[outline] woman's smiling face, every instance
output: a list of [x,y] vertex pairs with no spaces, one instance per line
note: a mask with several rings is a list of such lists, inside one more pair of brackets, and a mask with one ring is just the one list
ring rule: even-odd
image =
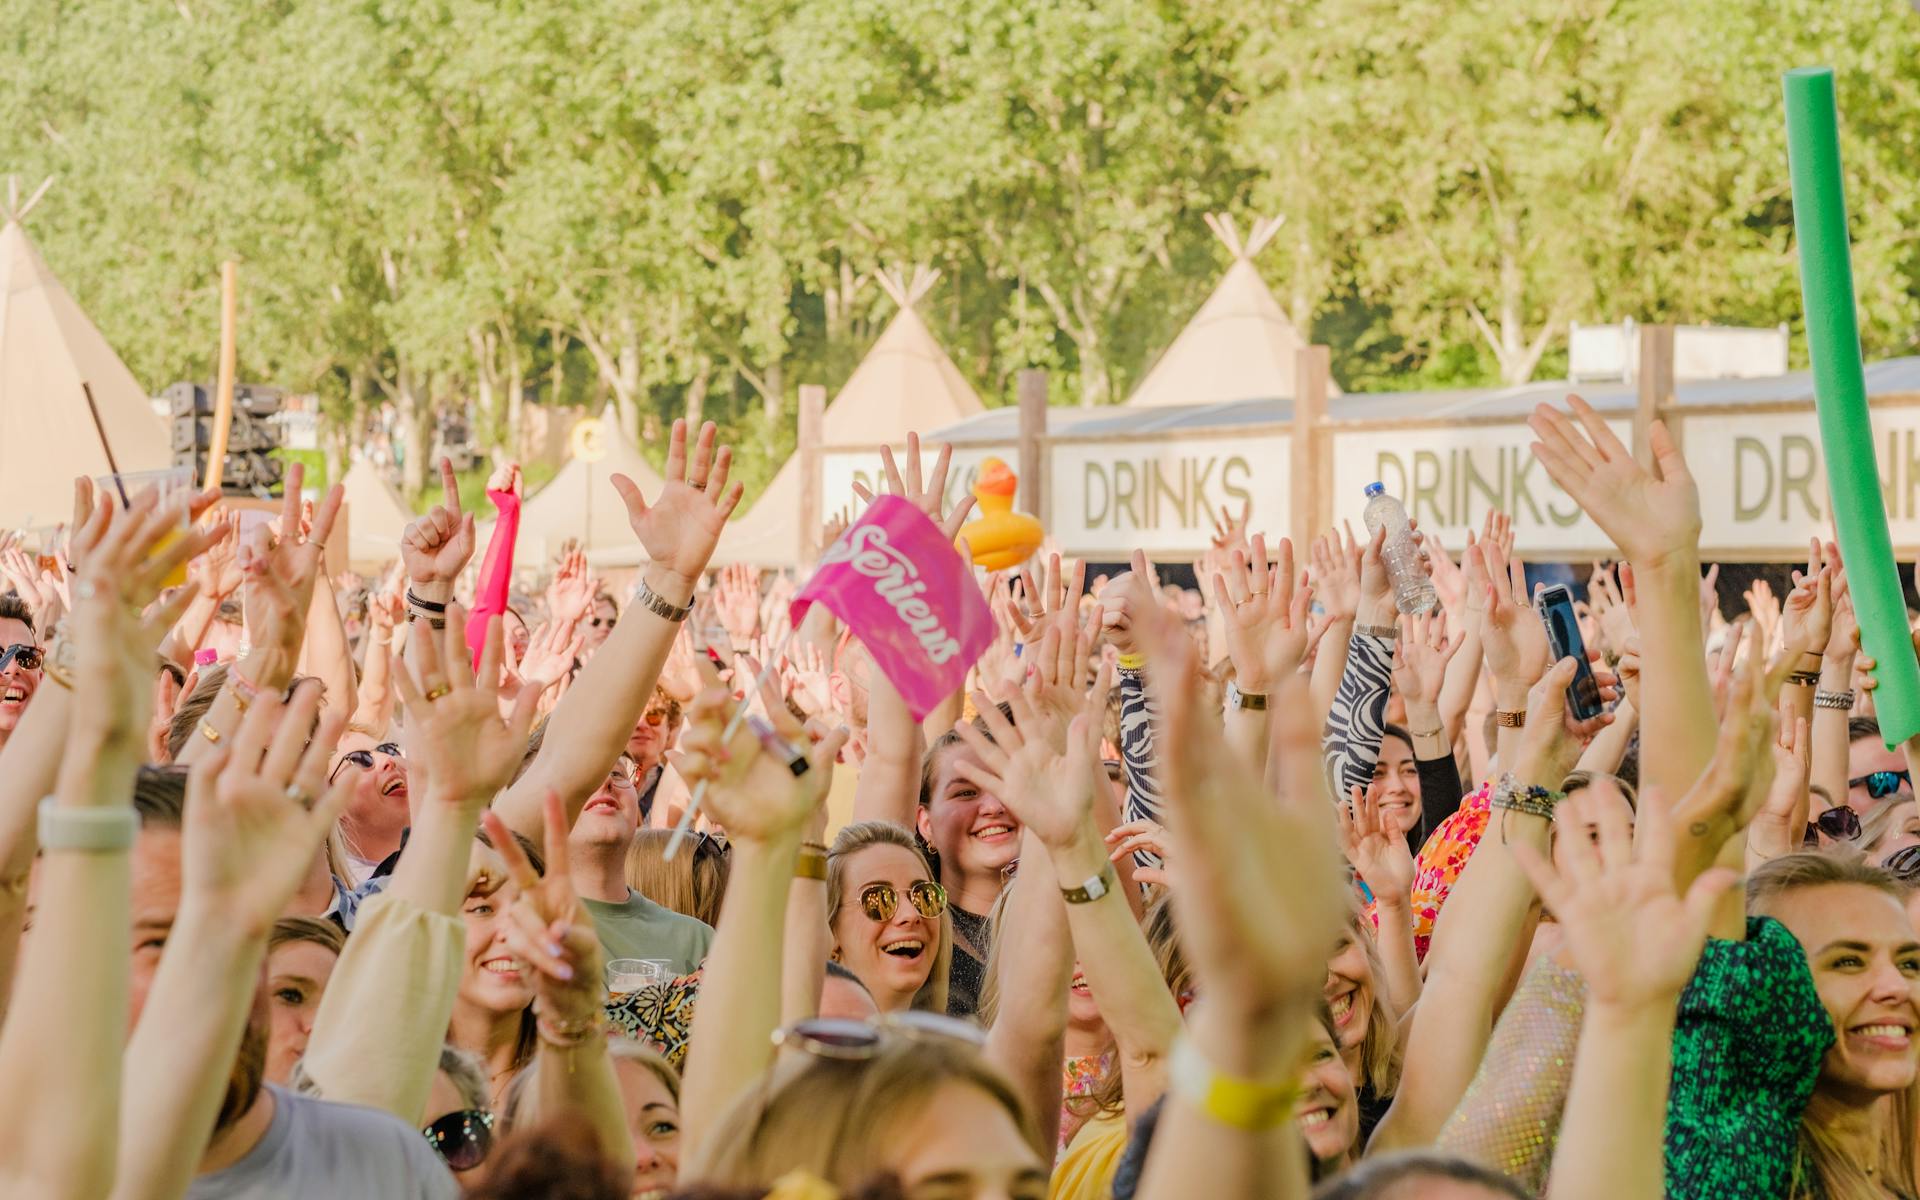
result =
[[[928,979],[939,948],[940,919],[923,916],[911,901],[910,890],[914,884],[928,882],[928,874],[918,855],[902,846],[876,843],[851,852],[844,867],[845,887],[838,911],[829,915],[837,959],[864,982],[882,1011],[904,1010]],[[877,885],[891,886],[895,899],[893,912],[884,920],[875,920],[866,909],[862,895]]]

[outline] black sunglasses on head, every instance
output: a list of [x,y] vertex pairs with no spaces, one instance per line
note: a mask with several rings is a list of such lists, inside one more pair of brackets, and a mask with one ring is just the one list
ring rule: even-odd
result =
[[1912,882],[1920,878],[1920,845],[1904,847],[1888,856],[1882,864],[1884,869],[1903,881]]
[[13,644],[6,647],[4,651],[0,651],[0,671],[4,671],[10,663],[17,661],[23,670],[31,671],[41,668],[42,652],[39,647],[29,644]]
[[374,765],[374,752],[396,759],[403,758],[402,750],[396,743],[386,742],[378,745],[371,750],[355,750],[344,753],[328,778],[330,784],[342,766],[351,763],[362,770],[371,769]]
[[1823,833],[1833,841],[1853,841],[1861,836],[1863,827],[1858,814],[1852,809],[1843,805],[1826,810],[1807,824],[1804,845],[1818,845],[1818,835]]
[[465,1109],[446,1114],[427,1125],[422,1131],[429,1143],[452,1171],[472,1170],[484,1163],[490,1151],[494,1115],[483,1109]]

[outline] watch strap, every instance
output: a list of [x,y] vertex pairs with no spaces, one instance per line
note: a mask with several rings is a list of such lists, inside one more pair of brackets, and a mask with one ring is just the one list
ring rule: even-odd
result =
[[1236,683],[1230,681],[1227,690],[1227,704],[1230,709],[1236,711],[1266,711],[1268,707],[1268,694],[1242,691]]
[[676,606],[654,591],[643,579],[635,595],[635,602],[661,618],[670,622],[678,622],[684,620],[691,612],[691,604]]
[[1496,710],[1495,715],[1497,726],[1505,728],[1524,728],[1526,721],[1526,710]]
[[1392,640],[1397,640],[1400,632],[1398,625],[1386,625],[1356,624],[1353,631],[1355,635],[1360,635]]
[[1084,904],[1099,900],[1116,889],[1118,882],[1117,873],[1111,862],[1103,865],[1099,873],[1075,887],[1063,887],[1060,891],[1068,904]]

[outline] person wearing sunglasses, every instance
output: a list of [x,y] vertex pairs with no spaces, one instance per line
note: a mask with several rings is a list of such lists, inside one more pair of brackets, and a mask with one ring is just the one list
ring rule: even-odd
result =
[[339,827],[347,848],[352,885],[363,884],[379,864],[400,849],[410,818],[408,779],[404,754],[397,742],[379,740],[364,733],[350,732],[344,736],[330,768],[329,782],[351,780],[352,793]]
[[655,796],[665,769],[665,753],[678,736],[683,720],[681,703],[657,685],[642,716],[636,723],[627,743],[626,754],[632,761],[635,776],[640,818],[644,824],[651,813]]
[[586,617],[580,627],[583,639],[583,659],[595,652],[607,641],[619,619],[619,606],[609,593],[599,589],[594,595]]
[[1915,797],[1910,772],[1903,751],[1885,747],[1877,720],[1870,717],[1855,717],[1848,722],[1848,786],[1846,804],[1863,818],[1885,798],[1897,795],[1909,800]]
[[882,1014],[920,1008],[944,1013],[952,942],[947,896],[909,832],[889,822],[868,821],[844,827],[836,838],[828,856],[826,900],[833,958],[861,980]]
[[18,725],[42,678],[42,652],[37,640],[31,611],[17,595],[0,595],[0,748]]
[[478,1177],[493,1148],[495,1121],[484,1067],[476,1056],[450,1045],[443,1045],[423,1116],[421,1132],[434,1151],[456,1177],[466,1182]]

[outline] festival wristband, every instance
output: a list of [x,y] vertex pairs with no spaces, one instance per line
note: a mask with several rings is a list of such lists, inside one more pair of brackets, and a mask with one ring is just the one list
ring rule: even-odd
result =
[[1213,1121],[1247,1132],[1262,1132],[1276,1128],[1291,1119],[1301,1091],[1294,1081],[1276,1084],[1231,1077],[1214,1069],[1184,1033],[1175,1039],[1169,1062],[1169,1081],[1175,1094],[1190,1103]]
[[809,846],[803,846],[797,856],[794,874],[798,878],[825,881],[828,875],[828,861],[826,851]]
[[38,810],[38,841],[44,851],[122,852],[131,848],[139,827],[139,820],[132,806],[94,807],[61,806],[55,797],[49,796],[41,801]]
[[1121,669],[1131,671],[1138,671],[1143,668],[1146,660],[1144,655],[1122,653],[1117,656],[1117,664]]
[[1103,865],[1099,873],[1075,887],[1063,887],[1060,891],[1068,904],[1085,904],[1099,900],[1114,890],[1118,883],[1117,872],[1110,862]]
[[691,604],[676,606],[655,592],[643,579],[636,593],[635,600],[638,604],[661,618],[670,622],[678,622],[684,620],[691,611]]

